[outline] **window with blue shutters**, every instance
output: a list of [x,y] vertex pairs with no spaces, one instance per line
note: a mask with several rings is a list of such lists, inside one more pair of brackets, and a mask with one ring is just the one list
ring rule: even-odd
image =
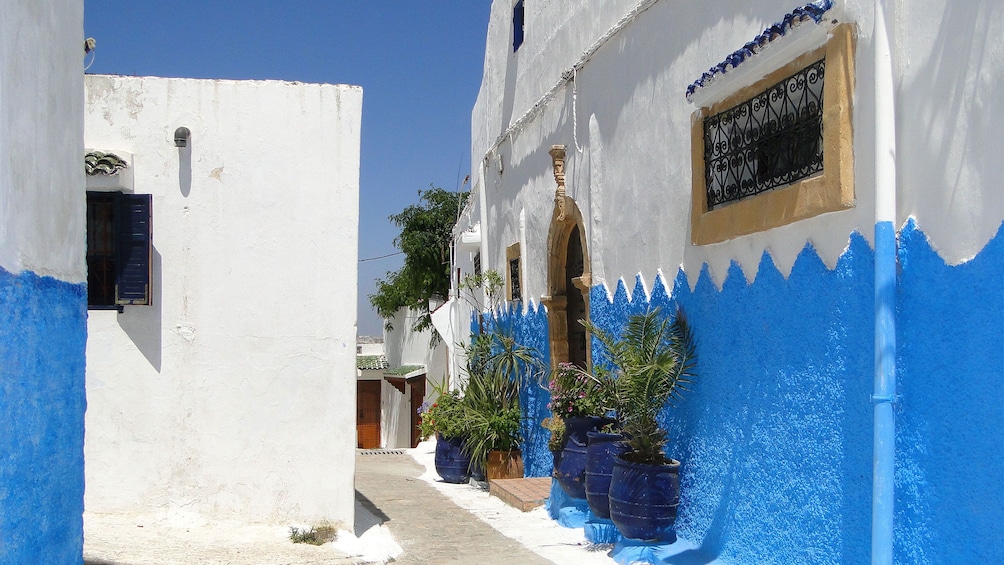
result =
[[87,238],[88,304],[91,309],[118,308],[127,305],[150,305],[152,301],[152,263],[151,259],[152,243],[152,195],[126,194],[119,192],[95,192],[87,191]]

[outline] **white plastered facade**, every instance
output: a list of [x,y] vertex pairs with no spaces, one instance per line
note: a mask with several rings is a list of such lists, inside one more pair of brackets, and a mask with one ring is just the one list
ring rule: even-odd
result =
[[[720,286],[734,260],[752,282],[765,251],[786,277],[804,245],[811,244],[831,269],[847,247],[850,233],[859,232],[871,243],[875,221],[874,154],[873,3],[868,0],[835,0],[822,28],[843,22],[852,25],[856,37],[853,116],[854,207],[700,247],[691,243],[691,126],[696,107],[684,97],[689,84],[802,3],[782,0],[755,2],[732,0],[702,7],[659,0],[626,0],[526,3],[525,43],[514,53],[512,47],[512,1],[495,0],[488,30],[484,78],[472,116],[472,180],[481,218],[462,218],[458,230],[482,222],[482,267],[502,270],[507,246],[521,242],[526,307],[547,295],[547,244],[556,185],[549,150],[552,145],[566,145],[566,190],[582,212],[593,284],[604,283],[611,294],[621,278],[630,292],[639,273],[650,291],[658,272],[672,281],[681,266],[693,286],[705,264],[715,284]],[[988,188],[1004,182],[1004,169],[999,164],[1001,137],[995,133],[1004,51],[1004,14],[982,3],[962,5],[941,0],[893,3],[899,170],[897,225],[914,217],[940,255],[951,265],[973,257],[997,231],[1004,216],[1004,195]],[[825,32],[798,44],[795,34],[775,40],[764,51],[726,74],[732,80],[752,82],[827,40]],[[715,80],[709,104],[735,92]]]
[[[0,21],[0,51],[3,63],[0,67],[0,154],[5,165],[0,167],[0,266],[12,274],[28,271],[72,283],[81,283],[87,278],[83,253],[84,209],[82,168],[69,165],[79,161],[83,152],[82,124],[83,96],[67,92],[80,92],[84,58],[81,27],[83,8],[81,2],[60,0],[46,3],[16,2]],[[38,66],[43,60],[48,72],[39,72]]]
[[421,314],[401,308],[390,322],[393,329],[384,331],[385,354],[389,364],[388,373],[397,378],[405,378],[410,383],[425,376],[425,395],[420,399],[412,399],[413,386],[406,386],[404,394],[384,379],[381,390],[381,441],[383,447],[394,448],[411,447],[412,405],[436,399],[435,389],[442,383],[447,371],[447,352],[445,343],[441,341],[431,348],[432,330],[416,331],[412,329]]
[[[224,519],[280,524],[328,521],[352,526],[353,514],[355,364],[359,162],[362,88],[352,86],[260,81],[170,79],[151,77],[86,76],[85,142],[88,149],[114,152],[128,159],[132,181],[125,191],[153,195],[153,305],[90,311],[87,343],[86,508],[91,512],[144,514],[163,519],[190,521]],[[176,148],[173,135],[180,126],[192,131],[187,147]]]

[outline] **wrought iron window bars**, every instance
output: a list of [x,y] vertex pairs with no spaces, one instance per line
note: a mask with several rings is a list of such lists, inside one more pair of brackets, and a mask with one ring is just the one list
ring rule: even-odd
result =
[[823,170],[822,114],[825,59],[811,64],[768,88],[752,98],[704,119],[704,160],[708,210],[806,178]]

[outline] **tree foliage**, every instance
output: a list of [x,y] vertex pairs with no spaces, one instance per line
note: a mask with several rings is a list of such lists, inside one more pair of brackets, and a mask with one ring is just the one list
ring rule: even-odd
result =
[[393,244],[405,254],[404,264],[398,271],[388,272],[385,278],[376,280],[377,292],[369,296],[370,302],[385,321],[391,319],[400,308],[409,308],[422,313],[413,326],[412,330],[421,331],[432,327],[428,304],[429,299],[434,296],[447,297],[450,289],[450,247],[452,243],[452,230],[458,217],[458,213],[465,203],[469,193],[455,193],[431,186],[429,190],[419,191],[419,204],[407,206],[403,211],[388,218],[402,229]]

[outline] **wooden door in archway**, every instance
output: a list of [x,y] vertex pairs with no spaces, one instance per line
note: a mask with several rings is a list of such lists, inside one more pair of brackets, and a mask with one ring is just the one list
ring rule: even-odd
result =
[[563,196],[564,207],[555,209],[548,235],[548,295],[541,300],[547,309],[551,367],[556,368],[559,363],[569,362],[587,370],[590,368],[589,334],[579,320],[589,320],[589,294],[591,286],[590,263],[580,210],[573,199]]
[[568,362],[573,364],[583,369],[588,369],[587,342],[586,328],[579,321],[587,319],[586,299],[575,283],[582,276],[584,269],[584,258],[580,236],[579,227],[575,226],[569,235],[565,265],[565,288],[567,299],[566,303],[568,356]]

